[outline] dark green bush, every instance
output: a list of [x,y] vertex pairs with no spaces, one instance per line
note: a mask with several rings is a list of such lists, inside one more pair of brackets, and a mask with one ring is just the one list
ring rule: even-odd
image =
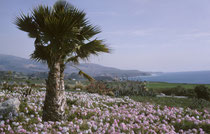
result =
[[189,107],[192,109],[202,109],[206,107],[210,107],[210,102],[208,101],[207,100],[194,98],[193,100],[192,98],[192,103]]
[[210,125],[206,124],[199,124],[197,125],[192,122],[188,121],[183,121],[179,123],[175,123],[174,125],[176,133],[177,132],[181,129],[186,130],[193,129],[193,128],[197,129],[202,128],[206,133],[210,133]]
[[195,97],[196,97],[196,94],[193,89],[187,89],[181,86],[177,86],[173,88],[163,89],[158,91],[160,94],[160,92],[165,94],[168,95],[182,96]]
[[176,86],[178,87],[171,88],[164,90],[163,91],[164,94],[169,95],[184,96],[182,95],[186,94],[186,89],[180,86]]
[[199,85],[197,86],[196,86],[194,90],[197,95],[197,98],[204,99],[210,101],[210,89],[204,85]]
[[122,96],[130,96],[134,95],[147,96],[155,96],[154,92],[151,90],[147,89],[144,83],[140,82],[131,81],[115,82],[103,82],[102,81],[98,82],[92,83],[86,88],[88,92],[93,93],[97,93],[112,96],[117,96],[115,97]]

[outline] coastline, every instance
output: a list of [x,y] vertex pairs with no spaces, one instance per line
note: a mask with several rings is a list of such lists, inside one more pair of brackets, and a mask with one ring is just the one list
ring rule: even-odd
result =
[[163,73],[153,74],[149,76],[141,76],[133,77],[129,77],[129,80],[139,81],[138,80],[144,81],[159,82],[175,83],[179,83],[196,84],[210,84],[210,71],[200,71],[198,72],[179,72],[167,73]]

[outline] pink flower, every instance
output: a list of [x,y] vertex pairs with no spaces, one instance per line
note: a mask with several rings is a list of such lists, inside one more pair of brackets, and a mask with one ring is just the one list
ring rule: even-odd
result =
[[43,120],[39,117],[38,116],[38,121],[41,122]]
[[127,125],[126,127],[125,123],[121,123],[120,125],[123,130],[127,130]]
[[62,131],[64,129],[61,127],[59,127],[59,130]]
[[33,129],[36,131],[38,131],[38,128],[36,127]]
[[180,123],[181,121],[181,119],[177,119],[177,122]]
[[12,130],[11,129],[10,125],[8,125],[8,131]]
[[18,133],[25,133],[28,132],[24,129],[20,129],[19,128]]
[[12,130],[9,131],[10,134],[14,134],[14,131]]

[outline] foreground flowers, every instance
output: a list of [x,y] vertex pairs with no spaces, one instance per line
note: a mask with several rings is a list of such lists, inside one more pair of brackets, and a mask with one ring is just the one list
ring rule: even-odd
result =
[[154,134],[157,133],[167,133],[171,134],[176,133],[201,133],[208,133],[210,124],[210,114],[206,111],[200,111],[188,109],[178,108],[165,107],[157,106],[149,104],[143,104],[139,102],[135,102],[127,97],[121,98],[112,98],[108,96],[103,96],[96,94],[92,94],[80,92],[81,93],[66,92],[68,108],[66,109],[67,119],[66,121],[58,122],[42,122],[41,116],[44,97],[45,92],[38,92],[38,91],[30,96],[26,98],[22,97],[20,93],[3,93],[6,95],[4,97],[0,96],[0,102],[12,97],[18,97],[21,101],[20,109],[20,113],[14,119],[0,120],[0,133],[4,134],[5,133],[44,133],[55,133],[59,134],[64,133],[66,134],[71,133],[96,133],[94,134],[103,133],[101,134],[110,133],[132,133],[130,134],[139,133],[150,133]]

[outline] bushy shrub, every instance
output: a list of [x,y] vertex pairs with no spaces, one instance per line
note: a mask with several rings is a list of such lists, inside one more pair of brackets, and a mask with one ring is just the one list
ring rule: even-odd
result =
[[76,82],[75,84],[69,84],[65,85],[65,89],[74,89],[74,90],[78,89],[85,90],[86,88],[86,84],[85,86],[82,82],[78,81],[80,82]]
[[115,97],[122,96],[130,96],[134,95],[147,96],[155,96],[154,92],[151,90],[149,90],[140,82],[129,81],[125,82],[105,82],[99,81],[101,82],[96,82],[92,83],[88,86],[87,87],[87,91],[91,93],[97,93],[112,96],[117,96]]
[[78,88],[82,90],[86,88],[86,87],[83,83],[79,81],[80,82],[76,82],[75,87],[76,90]]
[[165,89],[159,90],[159,94],[160,92],[165,94],[168,95],[182,96],[186,96],[194,98],[192,97],[196,97],[196,94],[193,89],[187,89],[181,86],[175,86],[177,87]]
[[197,129],[202,128],[205,132],[210,133],[210,125],[201,123],[202,124],[196,124],[192,122],[185,120],[187,121],[183,121],[179,123],[176,122],[174,125],[174,127],[176,131],[177,132],[182,129],[182,130],[186,130],[184,131],[191,129]]
[[107,83],[99,81],[95,81],[97,82],[92,82],[91,84],[86,87],[86,90],[91,93],[99,93],[101,95],[105,95],[114,96],[114,89],[110,87]]
[[118,83],[118,88],[115,90],[116,96],[131,96],[135,95],[144,96],[155,96],[154,92],[151,90],[147,89],[145,84],[141,82],[128,81],[126,82]]
[[199,85],[195,87],[194,90],[197,95],[198,98],[204,99],[210,101],[210,89],[204,85]]
[[76,88],[75,87],[75,85],[71,84],[67,84],[66,86],[65,84],[65,89],[67,90]]
[[192,103],[189,107],[192,109],[202,109],[206,107],[210,107],[210,102],[208,101],[207,100],[194,98],[192,101]]
[[180,96],[186,94],[186,89],[180,86],[177,86],[177,87],[165,89],[161,92],[167,95],[173,95]]

